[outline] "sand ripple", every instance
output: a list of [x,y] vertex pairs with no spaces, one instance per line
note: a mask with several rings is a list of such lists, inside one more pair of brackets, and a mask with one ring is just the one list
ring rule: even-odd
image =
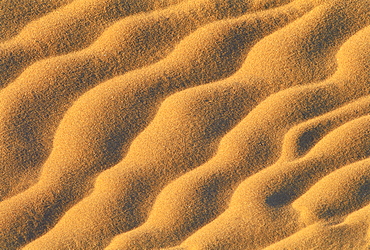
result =
[[365,0],[278,0],[199,0],[123,0],[75,0],[31,1],[17,0],[0,2],[0,178],[0,249],[178,249],[366,249],[370,247],[370,157],[370,3]]

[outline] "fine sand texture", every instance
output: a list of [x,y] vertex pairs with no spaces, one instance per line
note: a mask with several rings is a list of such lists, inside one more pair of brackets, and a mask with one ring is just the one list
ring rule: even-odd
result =
[[55,250],[151,250],[274,250],[325,250],[370,249],[370,0],[0,0],[0,249]]

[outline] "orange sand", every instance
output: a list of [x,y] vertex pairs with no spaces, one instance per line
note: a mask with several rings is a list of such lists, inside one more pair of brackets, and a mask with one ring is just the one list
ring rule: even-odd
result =
[[370,2],[366,0],[89,0],[5,0],[0,3],[0,178],[0,249],[107,249],[112,250],[171,249],[175,250],[286,249],[370,249]]

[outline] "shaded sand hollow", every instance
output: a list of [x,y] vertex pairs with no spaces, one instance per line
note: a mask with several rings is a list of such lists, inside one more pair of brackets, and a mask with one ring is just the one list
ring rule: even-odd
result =
[[370,2],[366,0],[15,0],[2,0],[0,7],[0,249],[95,249],[124,250],[160,249],[177,250],[322,249],[370,249]]

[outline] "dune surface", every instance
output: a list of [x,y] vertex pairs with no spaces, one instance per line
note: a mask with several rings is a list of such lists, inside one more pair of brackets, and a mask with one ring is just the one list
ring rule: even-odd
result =
[[57,0],[47,1],[5,0],[0,3],[0,178],[0,249],[96,249],[119,250],[164,249],[172,250],[327,249],[370,249],[370,2],[366,0],[124,0]]
[[[53,135],[64,113],[78,97],[93,87],[113,77],[155,62],[166,56],[175,46],[179,40],[203,24],[220,17],[228,15],[229,8],[215,8],[212,4],[206,10],[208,15],[204,14],[204,6],[198,6],[201,2],[190,1],[183,5],[157,12],[132,17],[122,20],[108,29],[96,42],[86,49],[73,53],[39,61],[28,68],[13,82],[1,92],[1,106],[7,115],[1,120],[2,134],[0,144],[4,149],[1,153],[1,158],[9,169],[5,174],[11,175],[13,179],[22,175],[24,171],[37,168],[45,158],[51,149],[51,143]],[[222,58],[223,54],[231,53],[244,43],[237,44],[236,38],[247,35],[248,29],[238,30],[238,25],[244,20],[236,20],[235,22],[208,26],[186,39],[179,48],[174,51],[172,56],[155,66],[144,69],[130,76],[123,76],[122,82],[135,82],[134,78],[139,78],[157,71],[162,77],[168,77],[166,71],[170,71],[173,75],[179,74],[170,69],[179,66],[175,63],[181,55],[189,58],[189,62],[180,62],[185,65],[195,60],[197,55],[186,46],[197,46],[199,36],[208,35],[210,39],[221,40],[223,36],[234,37],[220,45],[219,51],[215,51],[214,57],[220,57],[222,61],[221,69],[226,64],[227,60],[238,60],[238,52],[242,56],[242,51],[235,51],[235,55],[227,55]],[[199,50],[209,51],[214,44],[210,41]],[[212,37],[212,31],[225,27],[216,37]],[[246,39],[245,43],[253,43],[262,34],[257,34],[250,41]],[[23,147],[9,147],[9,142],[18,143]],[[5,187],[11,188],[9,183],[4,183],[3,191],[7,192]],[[227,65],[227,70],[232,71],[234,65]],[[27,128],[27,139],[22,135]],[[43,116],[33,117],[41,112]],[[193,66],[202,69],[198,64]],[[187,47],[185,52],[181,48]],[[3,198],[6,194],[0,193]],[[267,21],[266,26],[270,25]],[[259,27],[250,27],[255,29]],[[208,54],[203,57],[207,58]]]

